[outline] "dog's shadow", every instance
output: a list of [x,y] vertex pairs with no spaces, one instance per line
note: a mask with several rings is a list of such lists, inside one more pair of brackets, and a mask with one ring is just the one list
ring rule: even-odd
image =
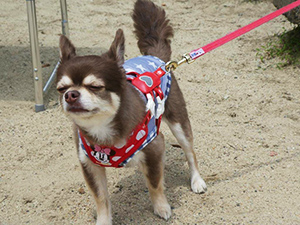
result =
[[[119,180],[117,184],[114,185],[113,190],[110,197],[112,205],[112,215],[114,224],[167,224],[172,221],[172,216],[167,223],[153,213],[153,209],[143,175],[139,170],[135,170],[134,174],[125,177]],[[189,172],[183,151],[182,149],[172,148],[170,144],[167,143],[166,150],[165,181],[165,193],[172,209],[176,209],[182,205],[181,201],[181,197],[184,192],[190,192],[196,196],[198,195],[191,192]]]

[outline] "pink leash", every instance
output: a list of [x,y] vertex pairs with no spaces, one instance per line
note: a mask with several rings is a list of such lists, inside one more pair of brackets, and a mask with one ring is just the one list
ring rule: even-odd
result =
[[227,35],[212,42],[200,48],[194,50],[189,53],[183,55],[181,60],[177,62],[175,61],[171,61],[166,64],[166,69],[168,70],[170,69],[174,70],[180,65],[185,62],[189,63],[193,62],[193,61],[206,53],[211,51],[216,48],[221,46],[230,41],[242,35],[263,24],[277,17],[282,14],[287,12],[296,7],[300,5],[300,0],[299,0],[281,8],[276,11],[269,14],[243,27],[231,33],[227,34]]

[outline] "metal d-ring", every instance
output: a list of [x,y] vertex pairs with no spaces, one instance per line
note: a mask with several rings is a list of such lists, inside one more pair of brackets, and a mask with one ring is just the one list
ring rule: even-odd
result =
[[182,54],[182,59],[177,62],[178,61],[171,61],[167,62],[165,66],[166,70],[170,72],[171,70],[173,71],[177,69],[177,67],[184,63],[188,63],[189,64],[193,62],[194,62],[194,61],[188,53],[187,53],[183,55]]

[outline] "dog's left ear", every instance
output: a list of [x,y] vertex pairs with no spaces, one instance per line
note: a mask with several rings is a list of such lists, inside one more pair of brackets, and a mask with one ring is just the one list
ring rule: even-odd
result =
[[115,36],[114,40],[112,43],[108,52],[108,55],[111,59],[112,58],[117,61],[117,63],[121,68],[124,63],[124,59],[125,45],[125,39],[124,34],[122,29],[118,29]]

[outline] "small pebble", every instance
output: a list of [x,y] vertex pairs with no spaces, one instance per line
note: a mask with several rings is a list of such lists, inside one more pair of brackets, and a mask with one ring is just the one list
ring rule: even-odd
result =
[[85,194],[85,190],[83,188],[79,188],[78,192],[81,194]]

